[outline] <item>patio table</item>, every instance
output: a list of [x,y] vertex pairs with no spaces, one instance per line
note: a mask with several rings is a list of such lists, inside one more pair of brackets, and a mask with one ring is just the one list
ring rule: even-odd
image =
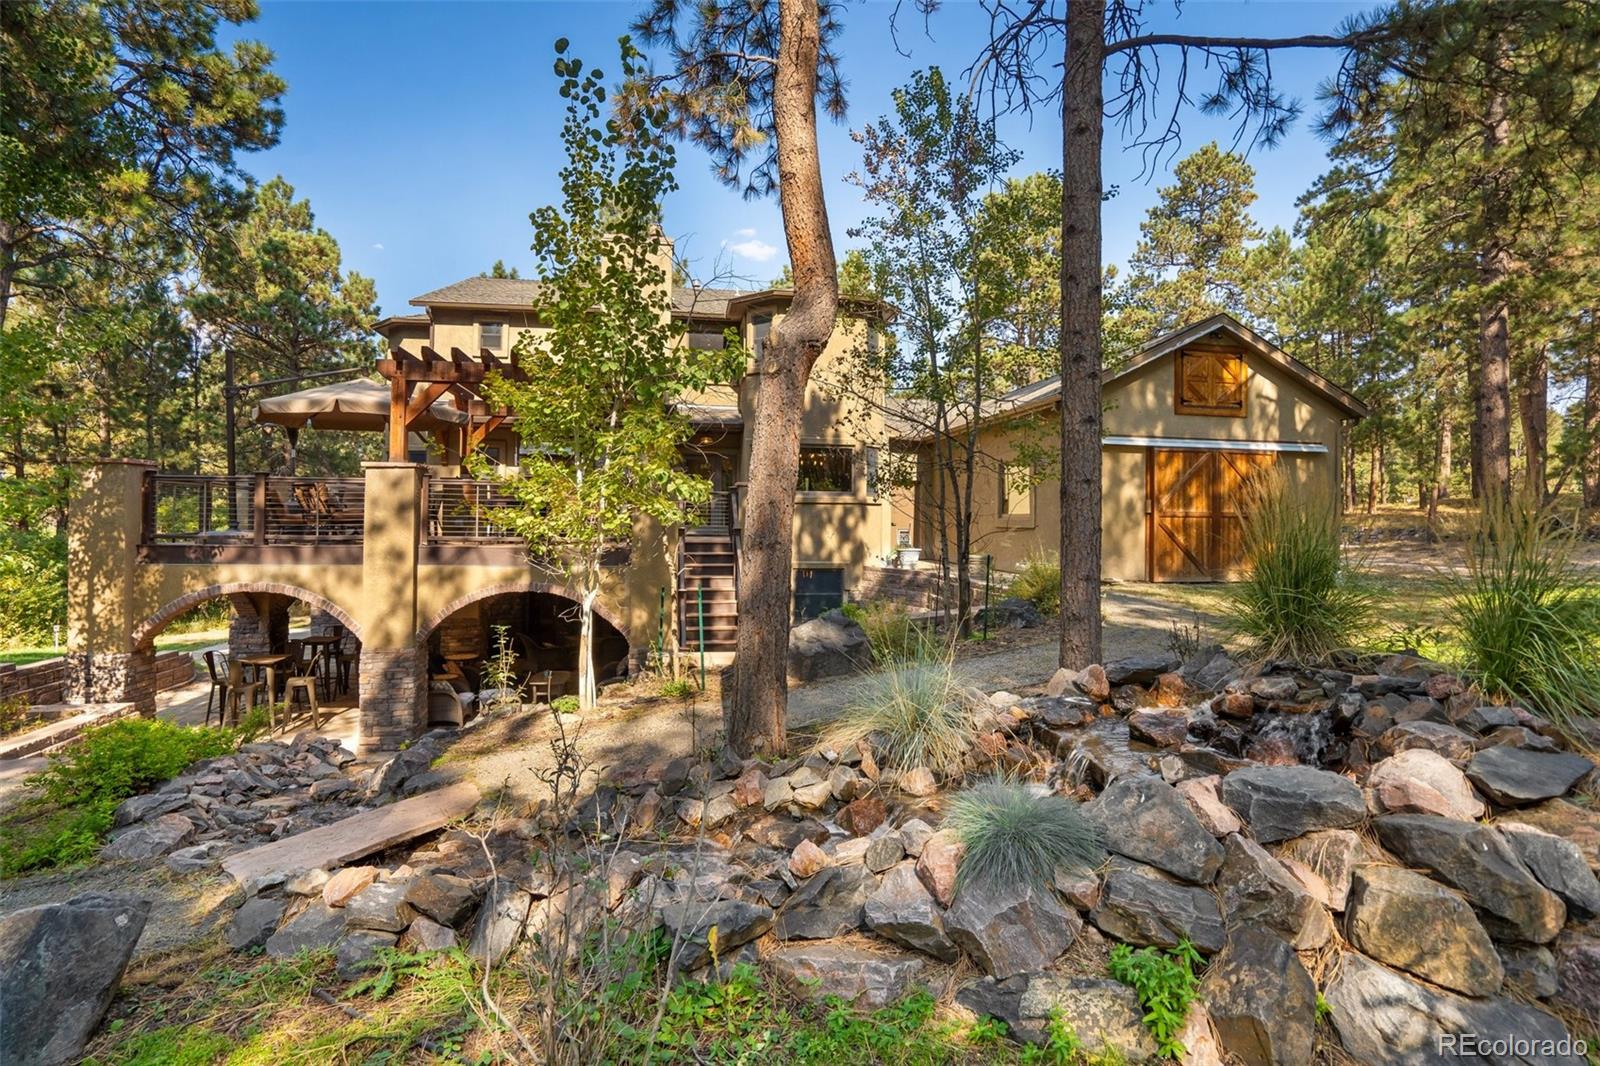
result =
[[253,679],[259,679],[264,672],[266,684],[269,719],[273,716],[272,708],[277,699],[276,678],[276,668],[288,661],[289,655],[280,653],[240,657],[238,660],[241,664],[253,668]]

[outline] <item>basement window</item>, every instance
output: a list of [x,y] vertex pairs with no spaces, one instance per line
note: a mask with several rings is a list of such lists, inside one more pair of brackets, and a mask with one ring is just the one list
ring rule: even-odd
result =
[[826,612],[842,605],[844,590],[844,569],[839,567],[800,567],[795,569],[794,586],[794,620],[798,623],[817,617]]

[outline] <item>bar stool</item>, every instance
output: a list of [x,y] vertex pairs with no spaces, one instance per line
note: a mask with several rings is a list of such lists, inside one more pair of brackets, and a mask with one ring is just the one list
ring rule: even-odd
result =
[[320,669],[325,657],[323,653],[319,653],[307,664],[301,664],[294,674],[285,681],[285,726],[293,718],[296,695],[303,695],[308,707],[313,729],[320,728],[319,708],[317,691]]
[[213,699],[216,705],[215,711],[219,726],[223,724],[226,713],[229,689],[228,670],[228,660],[224,657],[219,671],[217,652],[208,650],[203,653],[203,658],[206,664],[210,681],[206,712],[203,724],[209,725],[213,710]]
[[[232,725],[237,725],[240,719],[240,710],[241,700],[246,713],[254,707],[257,694],[264,686],[263,682],[245,680],[243,664],[231,659],[228,663],[226,689],[227,706]],[[223,720],[219,714],[219,723]]]

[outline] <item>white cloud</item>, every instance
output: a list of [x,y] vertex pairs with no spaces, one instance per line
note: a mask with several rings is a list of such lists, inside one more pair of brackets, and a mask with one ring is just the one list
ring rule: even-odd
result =
[[374,243],[371,247],[375,250],[380,252],[385,250],[384,244],[380,242]]
[[756,230],[753,228],[745,228],[735,231],[734,236],[740,238],[752,238],[756,236]]
[[774,258],[778,251],[776,247],[757,238],[752,237],[745,240],[727,245],[729,250],[740,257],[760,262],[765,262]]

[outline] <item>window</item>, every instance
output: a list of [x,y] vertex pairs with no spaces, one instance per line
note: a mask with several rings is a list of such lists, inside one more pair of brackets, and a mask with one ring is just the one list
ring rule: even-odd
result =
[[842,606],[844,587],[844,570],[837,567],[802,567],[795,570],[794,587],[794,616],[796,622],[802,622],[819,616],[827,611]]
[[755,358],[759,360],[762,356],[764,344],[772,329],[772,314],[759,314],[752,317],[752,330],[753,336],[752,351]]
[[853,466],[854,455],[852,447],[818,446],[802,446],[799,463],[798,491],[805,492],[850,493],[854,491]]
[[1242,355],[1237,353],[1200,349],[1180,351],[1177,358],[1176,413],[1241,417],[1245,415],[1247,370]]
[[503,323],[493,322],[484,322],[479,324],[479,346],[493,351],[499,351],[503,349],[505,328]]
[[912,546],[911,535],[910,529],[902,527],[896,529],[896,548],[908,548]]
[[687,334],[687,344],[690,349],[700,351],[715,351],[726,350],[726,339],[723,331],[706,326],[693,326]]
[[999,484],[999,515],[1007,517],[1028,517],[1032,515],[1032,471],[1027,465],[1014,463],[1001,465]]

